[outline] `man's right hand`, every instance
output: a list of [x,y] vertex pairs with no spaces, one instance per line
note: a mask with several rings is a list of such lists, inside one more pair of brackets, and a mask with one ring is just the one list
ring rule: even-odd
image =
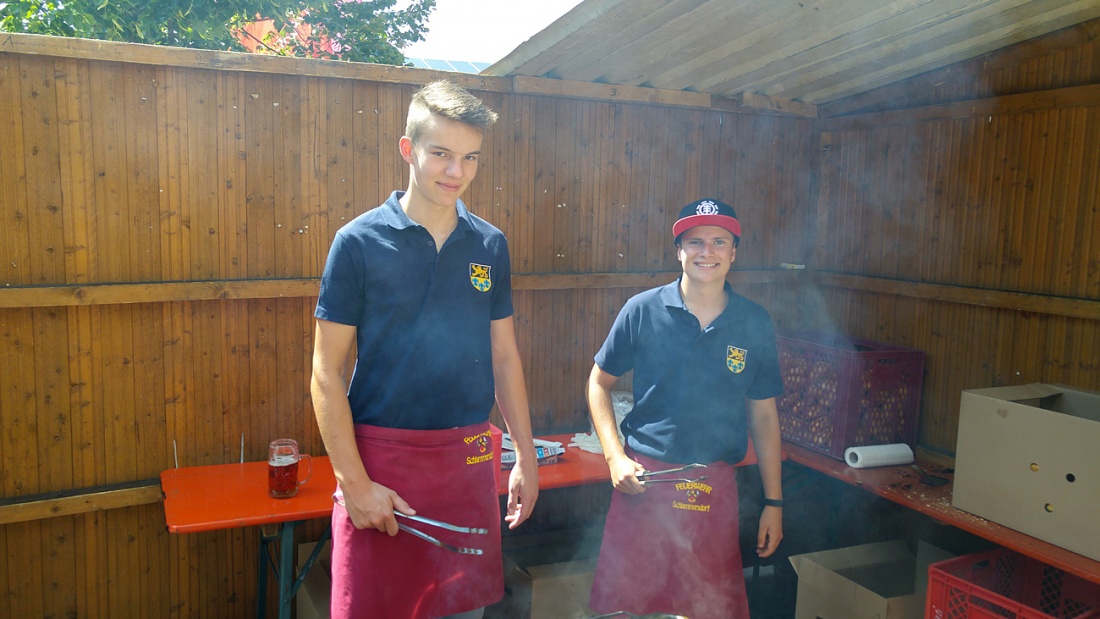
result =
[[396,535],[399,531],[394,511],[398,511],[407,515],[415,515],[415,511],[394,491],[378,483],[370,482],[359,492],[343,492],[343,504],[354,526],[358,529],[366,529],[371,528],[387,533],[391,536]]
[[646,467],[624,455],[612,458],[608,462],[612,482],[615,489],[630,495],[639,494],[645,492],[645,486],[636,476],[644,471]]

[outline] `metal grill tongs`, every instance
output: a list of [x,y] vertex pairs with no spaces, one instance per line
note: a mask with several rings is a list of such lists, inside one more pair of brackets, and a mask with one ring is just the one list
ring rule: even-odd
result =
[[[452,545],[402,523],[398,523],[399,529],[441,548],[461,554],[482,555],[484,551],[479,548],[459,547]],[[464,527],[416,515],[407,515],[394,510],[395,516],[428,525],[459,533],[478,534],[487,534],[489,529],[470,527]]]
[[[447,543],[419,530],[398,522],[398,528],[438,547],[461,554],[474,555],[483,555],[483,550],[479,548],[460,547]],[[459,533],[476,534],[481,535],[488,534],[488,529],[460,526],[417,515],[407,515],[395,510],[395,516],[428,525]],[[343,495],[334,494],[332,498],[339,505],[344,506]]]
[[656,471],[642,471],[636,475],[637,479],[645,483],[674,482],[687,482],[703,480],[708,477],[704,475],[689,479],[685,478],[674,478],[652,479],[656,476],[677,473],[700,468],[706,468],[706,464],[695,463],[675,468]]
[[676,614],[658,613],[652,613],[641,615],[636,615],[627,611],[616,611],[616,612],[594,616],[588,619],[689,619],[685,616]]

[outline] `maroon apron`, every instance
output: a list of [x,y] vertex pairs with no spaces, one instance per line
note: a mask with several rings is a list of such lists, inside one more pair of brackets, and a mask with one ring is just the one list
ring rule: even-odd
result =
[[488,535],[465,534],[398,518],[399,522],[456,546],[482,548],[484,555],[460,554],[438,547],[403,531],[392,537],[375,529],[356,530],[340,501],[334,505],[332,524],[332,581],[331,618],[424,619],[469,611],[494,603],[503,597],[500,516],[495,473],[500,465],[494,454],[488,422],[462,428],[442,430],[400,430],[356,424],[355,433],[360,454],[370,479],[395,491],[421,516],[458,525],[489,529]]
[[[636,496],[614,491],[607,517],[590,600],[591,609],[601,614],[623,610],[635,614],[662,613],[684,615],[693,619],[749,619],[748,606],[740,551],[737,490],[735,468],[727,463],[719,462],[686,473],[662,476],[692,478],[705,474],[708,479],[686,483],[649,483],[645,492]],[[673,468],[681,464],[663,462],[632,453],[631,457],[650,470]]]

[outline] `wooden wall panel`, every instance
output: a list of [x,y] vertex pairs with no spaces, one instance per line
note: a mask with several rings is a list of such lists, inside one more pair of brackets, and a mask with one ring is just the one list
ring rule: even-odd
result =
[[[0,459],[4,471],[0,503],[156,478],[167,467],[238,461],[263,459],[269,439],[294,435],[310,453],[323,453],[308,394],[315,287],[278,288],[274,294],[234,295],[223,284],[316,280],[336,229],[407,185],[407,170],[396,149],[415,84],[7,53],[0,54],[0,143],[0,218],[0,292],[19,295],[0,309]],[[506,231],[516,275],[531,278],[595,274],[608,283],[525,288],[515,293],[517,332],[524,359],[536,432],[588,431],[583,389],[596,350],[625,299],[644,288],[615,283],[615,276],[654,273],[662,283],[678,270],[669,231],[680,206],[705,195],[735,202],[748,231],[737,266],[764,271],[802,251],[809,187],[804,165],[813,123],[807,119],[749,118],[729,111],[489,91],[478,92],[502,117],[489,134],[479,174],[466,197],[470,209]],[[0,525],[0,536],[9,552],[0,569],[7,591],[0,614],[17,615],[236,617],[252,613],[256,592],[257,532],[251,529],[181,536],[165,532],[162,508],[154,504]],[[793,289],[781,294],[757,284],[749,287],[778,308],[795,307]],[[61,304],[34,300],[66,286],[78,286]],[[187,284],[204,282],[223,292],[191,296]],[[317,521],[299,531],[300,540],[316,539],[325,524]],[[95,293],[104,285],[139,285],[105,298]],[[553,495],[541,503],[553,512]]]
[[[510,92],[507,81],[486,81],[480,94],[502,117],[488,137],[480,172],[466,198],[471,209],[507,233],[517,280],[516,317],[535,429],[538,433],[587,431],[583,387],[595,352],[624,301],[647,283],[669,281],[678,270],[669,227],[682,204],[710,195],[734,203],[746,230],[737,257],[736,289],[771,311],[778,328],[817,327],[919,348],[930,355],[920,439],[925,446],[952,451],[961,388],[1042,380],[1096,387],[1099,328],[1089,313],[1100,299],[1097,217],[1100,111],[1086,88],[1070,99],[1039,96],[990,113],[935,108],[823,121],[740,111]],[[0,56],[0,367],[0,504],[44,493],[153,479],[168,466],[238,461],[262,459],[269,439],[293,434],[310,453],[323,453],[307,393],[316,286],[335,230],[408,183],[397,150],[406,107],[419,82],[291,74],[155,62],[120,62],[4,51]],[[153,616],[242,617],[254,604],[258,534],[253,529],[180,536],[165,533],[159,504],[0,525],[7,556],[0,564],[0,579],[12,593],[0,601],[0,614],[111,617],[134,607]],[[1093,42],[1064,38],[1064,62],[1037,66],[1056,74],[1044,81],[1004,60],[982,87],[1022,92],[1039,84],[1095,83]],[[1005,56],[1026,64],[1048,53],[1034,50]],[[300,529],[299,540],[317,539],[323,521]],[[778,271],[781,263],[804,264],[805,272]],[[554,510],[553,494],[539,505]]]
[[[1098,219],[1090,201],[1100,169],[1100,158],[1084,150],[1096,140],[1087,133],[1097,127],[1100,104],[1000,117],[941,120],[827,134],[831,149],[823,157],[821,250],[817,258],[818,269],[883,277],[1066,297],[1095,298],[1095,273],[1084,266],[1097,259],[1092,239]],[[886,185],[908,191],[881,189]]]
[[[307,404],[308,338],[314,300],[302,299],[95,306],[2,311],[4,396],[0,406],[4,427],[4,497],[10,497],[152,478],[173,465],[175,446],[182,465],[238,461],[243,433],[247,460],[263,459],[269,439],[286,435],[298,437],[307,452],[323,453]],[[4,601],[13,605],[9,616],[67,614],[79,607],[82,616],[126,616],[139,608],[142,616],[173,616],[169,606],[186,602],[209,616],[243,616],[254,605],[257,546],[254,530],[221,533],[195,547],[186,541],[169,547],[161,506],[152,505],[4,526],[6,584],[21,593]]]
[[[1097,228],[1096,189],[1100,168],[1097,144],[1100,99],[1086,97],[1058,107],[1033,107],[1019,94],[1025,109],[1007,107],[1004,112],[938,115],[918,112],[892,114],[888,122],[876,122],[873,116],[849,119],[821,135],[829,150],[821,155],[817,234],[821,241],[813,261],[816,269],[830,273],[939,285],[972,292],[1019,293],[1087,303],[1089,308],[1099,308],[1100,250],[1093,239]],[[954,451],[960,393],[963,389],[1033,382],[1057,382],[1100,390],[1094,359],[1100,310],[1064,315],[947,303],[836,287],[821,292],[828,316],[823,325],[862,337],[913,346],[928,354],[920,443],[949,453]]]
[[[0,62],[0,128],[3,128],[6,147],[0,150],[0,178],[9,179],[20,179],[24,177],[25,160],[21,126],[22,122],[22,91],[18,58],[8,57],[5,62]],[[20,259],[25,251],[21,249],[26,243],[24,236],[16,231],[21,226],[25,226],[25,220],[22,215],[26,207],[26,183],[17,183],[7,180],[5,184],[5,191],[0,192],[0,222],[6,233],[0,235],[0,254],[6,258],[0,261],[0,273],[5,281],[24,278],[18,273],[18,265],[27,261]]]

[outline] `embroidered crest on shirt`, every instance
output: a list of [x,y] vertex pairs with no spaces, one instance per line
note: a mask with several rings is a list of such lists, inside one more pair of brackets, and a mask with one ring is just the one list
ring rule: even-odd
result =
[[466,444],[472,446],[481,455],[473,456],[466,456],[466,465],[477,464],[494,459],[494,454],[491,448],[491,431],[486,431],[476,435],[466,437],[463,439]]
[[675,490],[683,493],[684,500],[673,500],[672,508],[690,511],[709,512],[711,508],[711,504],[704,504],[700,502],[708,499],[714,487],[699,481],[688,481],[675,483]]
[[488,292],[492,285],[490,273],[491,267],[488,265],[482,265],[474,263],[470,263],[470,281],[474,288],[481,292]]
[[747,350],[728,345],[726,364],[728,369],[734,373],[739,373],[744,370],[746,362]]

